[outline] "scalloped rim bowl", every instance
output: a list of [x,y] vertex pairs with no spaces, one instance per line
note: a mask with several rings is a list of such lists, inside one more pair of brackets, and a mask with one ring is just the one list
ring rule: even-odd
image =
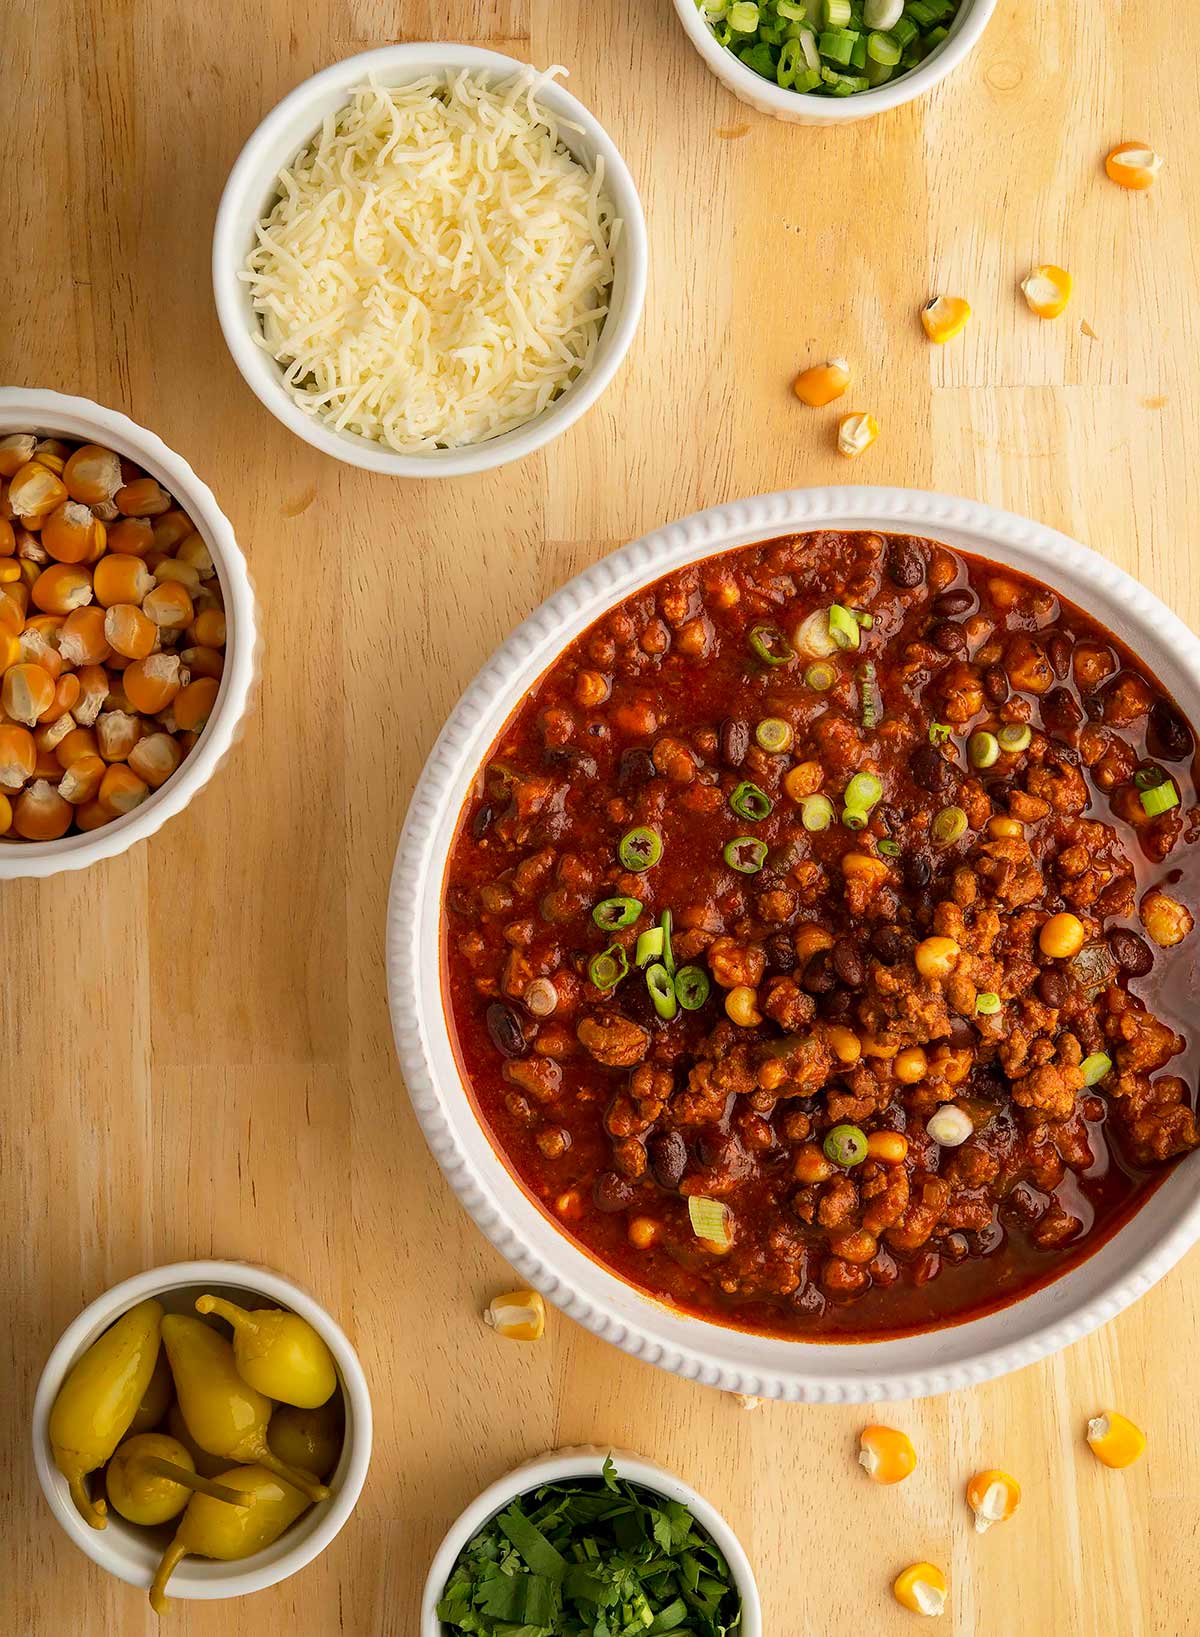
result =
[[212,249],[212,275],[218,317],[231,357],[254,394],[289,431],[326,454],[355,466],[395,476],[426,479],[478,473],[518,460],[549,443],[588,410],[614,377],[636,333],[644,303],[648,263],[647,229],[638,191],[619,150],[598,120],[558,82],[547,82],[538,96],[548,110],[581,129],[562,132],[562,140],[589,170],[603,156],[606,189],[623,224],[615,252],[615,276],[609,311],[585,368],[563,393],[528,423],[481,443],[409,455],[370,438],[336,429],[303,410],[284,384],[282,368],[255,338],[262,332],[247,286],[237,275],[254,241],[255,229],[274,201],[279,170],[292,162],[327,118],[345,105],[353,88],[374,73],[383,84],[398,85],[435,69],[486,71],[507,77],[529,66],[506,55],[472,46],[440,41],[385,46],[338,61],[300,84],[272,109],[250,136],[230,172],[217,212]]
[[919,66],[900,77],[875,88],[846,97],[828,97],[786,90],[746,67],[729,49],[721,45],[699,12],[695,0],[673,0],[684,31],[713,74],[744,104],[786,122],[809,125],[845,124],[896,108],[930,91],[961,63],[978,42],[994,11],[997,0],[964,0],[945,41]]
[[670,1471],[643,1457],[607,1446],[576,1446],[533,1457],[489,1486],[464,1510],[444,1538],[431,1564],[422,1597],[421,1637],[444,1637],[446,1629],[437,1616],[437,1604],[462,1549],[496,1514],[516,1498],[542,1485],[576,1478],[601,1476],[606,1458],[611,1454],[619,1477],[684,1504],[724,1554],[742,1598],[742,1621],[737,1637],[763,1637],[762,1611],[756,1580],[744,1548],[726,1520],[702,1495]]
[[83,868],[123,852],[154,834],[168,819],[181,812],[211,778],[239,735],[257,672],[259,638],[254,597],[247,566],[231,526],[212,493],[182,457],[171,450],[159,437],[122,414],[88,400],[41,389],[0,388],[0,435],[27,429],[104,445],[135,462],[164,485],[190,517],[209,548],[221,582],[227,623],[226,662],[213,712],[195,747],[176,772],[131,812],[95,830],[46,842],[0,842],[0,878],[40,877]]
[[1154,670],[1193,721],[1200,720],[1200,641],[1157,598],[1112,563],[1059,532],[988,506],[929,493],[883,488],[829,488],[785,492],[711,509],[647,535],[585,570],[532,614],[484,667],[448,720],[419,779],[397,851],[388,909],[387,958],[393,1030],[408,1089],[428,1143],[457,1195],[483,1232],[521,1275],[575,1320],[637,1357],[714,1387],[781,1399],[845,1403],[916,1397],[972,1385],[1036,1361],[1089,1333],[1146,1292],[1200,1236],[1199,1154],[1178,1164],[1129,1222],[1090,1257],[1055,1282],[992,1314],[915,1336],[857,1343],[810,1343],[723,1328],[670,1307],[637,1291],[584,1253],[533,1203],[494,1151],[463,1089],[443,1009],[438,951],[444,870],[460,809],[483,759],[508,716],[568,643],[615,603],[678,566],[780,534],[840,528],[920,534],[1012,566],[1051,584],[1118,634]]
[[333,1354],[346,1412],[343,1448],[336,1469],[329,1479],[330,1498],[308,1509],[276,1542],[247,1558],[226,1563],[188,1556],[172,1574],[168,1587],[169,1599],[206,1601],[244,1595],[269,1587],[299,1571],[331,1543],[352,1514],[367,1475],[372,1445],[372,1407],[364,1373],[349,1339],[328,1313],[303,1288],[271,1270],[248,1263],[200,1259],[157,1267],[123,1281],[98,1297],[69,1326],[52,1351],[39,1380],[32,1416],[33,1452],[37,1477],[53,1514],[72,1542],[99,1566],[132,1586],[148,1590],[170,1527],[153,1531],[132,1526],[110,1509],[107,1528],[94,1530],[79,1514],[70,1497],[66,1481],[53,1462],[47,1426],[53,1403],[70,1367],[105,1329],[139,1302],[157,1297],[169,1311],[191,1312],[193,1299],[205,1288],[241,1301],[248,1294],[276,1303],[302,1316],[319,1332]]

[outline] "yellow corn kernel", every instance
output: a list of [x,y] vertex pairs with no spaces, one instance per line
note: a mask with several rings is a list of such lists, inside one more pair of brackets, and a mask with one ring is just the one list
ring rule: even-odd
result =
[[871,413],[857,412],[844,416],[838,425],[837,446],[840,453],[847,458],[854,458],[862,454],[878,438],[880,428],[875,418]]
[[1021,1494],[1020,1486],[1012,1476],[995,1468],[976,1473],[969,1481],[966,1490],[966,1499],[975,1517],[975,1529],[982,1534],[994,1524],[1010,1519],[1020,1502]]
[[33,458],[57,475],[61,477],[71,448],[61,440],[53,438],[46,438],[39,441],[35,446]]
[[928,1062],[926,1052],[920,1047],[906,1047],[898,1052],[893,1063],[893,1072],[897,1080],[904,1084],[916,1084],[924,1078],[928,1070]]
[[153,789],[159,788],[178,768],[181,758],[180,748],[168,732],[156,732],[139,739],[128,753],[128,766]]
[[113,497],[121,513],[128,517],[147,518],[162,515],[172,508],[171,498],[152,477],[144,476],[119,488]]
[[[117,710],[102,711],[96,722],[95,732],[96,750],[106,763],[125,762],[143,734],[140,719],[135,715]],[[140,768],[134,768],[139,775],[144,777]]]
[[1138,141],[1125,141],[1110,151],[1105,160],[1105,167],[1108,177],[1120,187],[1133,191],[1144,191],[1152,187],[1163,164],[1163,158],[1146,143]]
[[183,629],[192,623],[194,615],[192,598],[187,588],[178,581],[159,581],[154,589],[145,595],[141,604],[143,612],[159,627],[169,629]]
[[1130,1466],[1143,1455],[1146,1445],[1145,1435],[1136,1425],[1121,1414],[1109,1411],[1089,1420],[1087,1427],[1087,1441],[1093,1453],[1100,1462],[1109,1468],[1118,1469]]
[[962,333],[971,317],[971,308],[963,297],[935,296],[921,310],[921,322],[929,340],[938,344],[945,344]]
[[120,604],[140,605],[147,594],[154,588],[155,578],[139,558],[129,554],[110,554],[97,564],[93,577],[96,600],[105,608]]
[[34,774],[37,752],[33,736],[27,728],[11,723],[0,724],[0,790],[11,792],[19,791]]
[[914,952],[915,965],[921,976],[931,978],[948,976],[952,972],[961,952],[958,943],[949,937],[931,936],[918,943]]
[[39,462],[31,460],[20,468],[12,478],[8,491],[8,500],[15,516],[25,522],[27,528],[31,519],[39,523],[69,498],[60,478]]
[[216,571],[209,548],[199,533],[193,530],[179,544],[175,552],[175,560],[194,569],[202,580],[212,578]]
[[190,647],[180,651],[180,660],[194,678],[201,677],[208,677],[218,680],[222,677],[224,666],[224,657],[220,650],[206,647]]
[[[193,598],[199,593],[201,586],[201,578],[198,570],[186,562],[167,557],[156,566],[153,571],[156,582],[160,586],[168,582],[174,582],[183,586]],[[192,617],[189,612],[189,622]]]
[[23,791],[13,806],[13,827],[18,835],[27,840],[38,841],[57,839],[64,835],[72,822],[73,808],[59,794],[54,785],[43,778],[38,778]]
[[[97,736],[90,728],[76,726],[57,743],[55,750],[56,758],[65,773],[75,761],[97,752]],[[4,781],[0,778],[0,785]]]
[[1005,816],[994,816],[987,821],[987,833],[991,839],[1022,839],[1024,835],[1024,829],[1021,821]]
[[0,479],[11,479],[17,471],[32,459],[37,440],[33,434],[15,432],[0,437]]
[[843,359],[837,358],[823,364],[809,367],[798,374],[793,383],[793,391],[800,401],[813,408],[824,407],[844,394],[850,383],[851,378],[849,364]]
[[154,537],[152,527],[148,519],[139,517],[122,517],[111,529],[108,536],[108,544],[110,552],[144,558],[154,547]]
[[915,1470],[917,1459],[915,1448],[907,1434],[888,1426],[872,1425],[864,1428],[860,1435],[859,1463],[874,1482],[885,1485],[901,1482]]
[[1085,929],[1079,918],[1068,912],[1062,912],[1051,916],[1040,929],[1038,942],[1041,952],[1051,958],[1070,959],[1078,954],[1086,941]]
[[58,616],[64,616],[91,603],[93,599],[92,576],[86,567],[56,561],[41,572],[31,589],[31,598],[36,607],[46,613]]
[[106,771],[106,763],[97,754],[86,754],[73,761],[71,766],[63,772],[58,785],[58,794],[72,806],[78,806],[96,799]]
[[1154,887],[1142,897],[1138,913],[1146,932],[1159,947],[1169,948],[1179,944],[1194,928],[1194,919],[1190,911],[1181,903],[1158,887]]
[[0,837],[11,829],[13,815],[13,807],[8,797],[0,792]]
[[631,1245],[638,1249],[645,1250],[652,1248],[661,1235],[661,1225],[654,1217],[638,1216],[630,1220],[627,1230],[627,1237]]
[[901,1164],[907,1156],[909,1146],[907,1137],[902,1133],[890,1131],[880,1131],[869,1134],[867,1141],[867,1156],[884,1164]]
[[893,1595],[903,1607],[914,1613],[927,1616],[938,1616],[944,1613],[948,1588],[945,1575],[937,1566],[927,1562],[919,1562],[908,1566],[897,1577],[893,1584]]
[[829,1026],[824,1030],[826,1041],[841,1064],[849,1065],[858,1061],[863,1053],[860,1038],[849,1028],[843,1025],[835,1024]]
[[55,678],[43,667],[36,663],[18,663],[5,672],[0,691],[0,701],[7,716],[13,721],[32,728],[41,716],[52,709],[54,700]]
[[64,483],[71,498],[88,506],[100,505],[111,501],[122,484],[120,459],[113,451],[97,445],[82,445],[74,451],[66,461],[62,473]]
[[80,832],[89,832],[111,822],[114,815],[104,808],[98,799],[85,803],[75,809],[75,823]]
[[198,732],[205,726],[212,712],[219,690],[219,680],[211,677],[198,677],[183,688],[173,702],[172,707],[177,730],[181,732]]
[[207,608],[198,612],[192,625],[190,635],[193,644],[215,648],[224,647],[226,640],[226,621],[224,613],[220,608]]
[[545,1303],[540,1293],[530,1290],[522,1290],[494,1297],[484,1314],[485,1322],[505,1339],[527,1342],[540,1340],[545,1330]]
[[112,817],[130,812],[149,796],[149,786],[123,763],[113,763],[106,768],[96,800]]
[[11,560],[0,560],[0,583],[13,583],[19,581],[21,577],[20,566],[15,560]]
[[1038,318],[1051,319],[1059,317],[1069,303],[1073,282],[1070,274],[1060,267],[1050,264],[1043,264],[1033,269],[1022,282],[1021,288],[1030,309]]
[[99,663],[85,665],[77,672],[82,692],[72,713],[80,726],[91,727],[104,707],[110,687],[108,675]]
[[834,1173],[835,1167],[818,1145],[812,1142],[803,1143],[797,1150],[792,1161],[792,1173],[794,1180],[806,1185],[827,1181]]
[[105,609],[103,614],[105,641],[114,652],[130,660],[143,660],[152,654],[159,639],[159,628],[136,605],[117,603]]
[[730,1020],[740,1027],[752,1027],[762,1023],[762,1015],[757,1006],[757,991],[749,985],[736,985],[728,990],[725,997],[725,1011]]
[[888,879],[889,871],[884,861],[870,854],[855,852],[848,852],[842,856],[841,865],[843,876],[848,880],[864,881],[873,885],[880,885]]

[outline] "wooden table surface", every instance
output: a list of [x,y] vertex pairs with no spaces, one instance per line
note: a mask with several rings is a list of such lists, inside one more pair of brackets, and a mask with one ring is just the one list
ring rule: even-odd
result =
[[[930,487],[1014,508],[1091,542],[1197,625],[1197,191],[1185,163],[1200,141],[1200,105],[1167,67],[1200,52],[1200,16],[1150,0],[1054,7],[1003,1],[973,59],[928,99],[870,122],[824,132],[774,123],[736,104],[694,55],[667,0],[631,8],[585,0],[273,0],[236,15],[216,0],[169,8],[141,0],[17,0],[0,55],[0,97],[8,107],[0,379],[95,397],[157,430],[214,488],[252,562],[266,635],[264,676],[249,732],[211,787],[149,844],[86,873],[0,887],[4,975],[0,1110],[0,1256],[8,1269],[0,1395],[0,1629],[17,1637],[152,1631],[144,1597],[93,1567],[59,1531],[37,1489],[27,1444],[33,1388],[52,1343],[82,1307],[120,1278],[194,1255],[262,1259],[307,1284],[351,1332],[374,1390],[376,1453],[356,1517],[318,1563],[248,1603],[175,1605],[172,1631],[214,1637],[268,1628],[308,1637],[413,1637],[426,1563],[450,1520],[479,1489],[527,1455],[562,1443],[609,1440],[670,1464],[724,1509],[758,1565],[769,1637],[886,1637],[912,1628],[887,1591],[897,1568],[924,1556],[944,1564],[954,1587],[945,1633],[1149,1636],[1200,1631],[1192,1597],[1200,1556],[1200,1263],[1194,1255],[1133,1310],[1071,1351],[991,1386],[890,1411],[920,1447],[919,1471],[898,1491],[868,1485],[852,1461],[861,1411],[739,1404],[635,1362],[553,1313],[542,1346],[502,1344],[477,1315],[510,1275],[450,1194],[419,1136],[392,1053],[381,940],[388,873],[406,802],[439,725],[473,672],[525,613],[578,569],[656,524],[711,503],[784,486],[856,480]],[[324,64],[362,48],[436,33],[571,67],[571,86],[615,135],[643,192],[652,249],[646,316],[625,368],[595,410],[548,450],[500,473],[440,484],[391,481],[333,463],[293,438],[251,397],[224,350],[209,295],[209,241],[218,195],[240,145],[279,96]],[[803,410],[787,390],[796,366],[835,353],[854,361],[853,407],[875,411],[883,436],[853,468],[831,450],[834,413]],[[961,1500],[965,1477],[991,1463],[1017,1473],[1026,1491],[1018,1521],[977,1540]],[[1101,1470],[1081,1441],[1086,1416],[1111,1405],[1146,1427],[1148,1458],[1124,1475]],[[1169,160],[1152,196],[1124,195],[1103,178],[1102,154],[1124,137],[1149,137]],[[1078,291],[1063,321],[1039,324],[1023,307],[1017,280],[1041,259],[1073,269]],[[918,304],[934,290],[966,293],[976,314],[963,341],[934,350],[917,324]]]

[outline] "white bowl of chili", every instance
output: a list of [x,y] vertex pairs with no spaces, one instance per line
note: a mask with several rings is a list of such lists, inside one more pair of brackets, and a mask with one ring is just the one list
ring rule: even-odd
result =
[[639,1358],[715,1387],[788,1400],[847,1403],[916,1397],[969,1386],[1034,1362],[1086,1335],[1146,1292],[1200,1236],[1195,1158],[1174,1166],[1131,1216],[1081,1262],[1014,1301],[937,1328],[874,1339],[812,1342],[723,1326],[654,1299],[610,1271],[565,1233],[494,1148],[467,1095],[448,1020],[439,950],[443,919],[443,885],[457,821],[490,748],[521,701],[566,646],[614,606],[674,569],[777,536],[832,529],[922,535],[1047,582],[1101,623],[1143,661],[1190,719],[1200,719],[1200,641],[1152,593],[1087,547],[1043,525],[978,503],[915,491],[875,488],[832,488],[784,492],[721,506],[655,531],[588,568],[533,613],[493,657],[464,695],[430,753],[400,839],[388,903],[387,958],[393,1030],[410,1095],[430,1147],[467,1211],[511,1264],[573,1319]]

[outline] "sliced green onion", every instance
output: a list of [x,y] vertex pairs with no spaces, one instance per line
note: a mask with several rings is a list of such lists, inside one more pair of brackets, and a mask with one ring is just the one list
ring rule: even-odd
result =
[[729,806],[734,813],[751,822],[760,822],[770,814],[774,804],[771,798],[752,782],[744,781],[739,783],[729,797]]
[[858,1126],[850,1124],[840,1124],[831,1129],[824,1139],[823,1148],[824,1154],[831,1162],[846,1168],[857,1166],[866,1159],[868,1150],[866,1134]]
[[804,680],[807,686],[818,692],[826,691],[832,687],[836,679],[836,673],[835,668],[822,660],[809,666],[804,673]]
[[999,728],[997,737],[1000,748],[1005,754],[1017,754],[1027,749],[1032,740],[1032,732],[1028,724],[1021,723],[1006,724]]
[[603,930],[610,931],[624,928],[636,922],[642,910],[642,904],[637,899],[630,897],[614,897],[602,901],[595,905],[592,912],[592,918],[595,924]]
[[936,813],[931,825],[931,836],[935,846],[944,847],[951,845],[965,834],[968,828],[967,814],[959,806],[949,806]]
[[874,617],[870,612],[857,610],[851,610],[855,618],[863,630],[869,630],[873,628],[874,622]]
[[675,971],[675,962],[672,944],[672,938],[673,916],[671,910],[665,909],[661,917],[660,926],[662,933],[662,961],[669,975],[673,976]]
[[1109,1073],[1112,1068],[1112,1061],[1109,1056],[1103,1053],[1098,1052],[1090,1055],[1083,1060],[1079,1066],[1083,1077],[1084,1086],[1089,1087],[1096,1084]]
[[709,997],[711,986],[707,974],[700,968],[693,965],[681,967],[675,974],[674,983],[675,990],[680,1006],[689,1011],[698,1010]]
[[645,975],[647,987],[657,1014],[666,1021],[673,1019],[678,1012],[678,1002],[673,982],[664,965],[657,962],[648,968]]
[[794,738],[793,730],[788,722],[778,718],[766,718],[757,724],[755,730],[756,743],[765,751],[774,753],[785,752],[791,748]]
[[889,31],[900,47],[902,51],[918,38],[919,32],[916,24],[907,16],[901,16],[896,23],[889,26]]
[[768,849],[766,842],[752,836],[739,836],[727,844],[723,850],[724,860],[728,866],[740,873],[753,874],[760,872],[767,857]]
[[967,746],[968,760],[974,768],[983,769],[990,767],[996,763],[1000,755],[1000,745],[996,736],[987,730],[977,730],[970,735]]
[[994,992],[980,992],[976,998],[976,1012],[980,1015],[994,1015],[1000,1011],[1001,1003],[999,995]]
[[627,975],[629,968],[625,950],[619,945],[614,944],[603,952],[592,957],[588,965],[588,972],[590,980],[597,989],[603,991],[611,990]]
[[776,0],[776,10],[779,16],[790,21],[802,22],[806,19],[807,13],[806,5],[801,3],[795,3],[795,0]]
[[635,949],[635,964],[639,967],[644,967],[650,962],[660,959],[663,953],[663,929],[659,926],[644,931],[639,935]]
[[1167,775],[1163,769],[1156,767],[1140,769],[1135,772],[1133,781],[1138,791],[1144,791],[1155,788],[1165,782]]
[[859,39],[859,35],[851,30],[840,28],[825,31],[819,36],[818,46],[821,56],[827,61],[839,64],[844,67],[850,66],[855,46]]
[[845,827],[855,831],[864,829],[870,821],[870,813],[862,808],[846,806],[842,811],[841,822]]
[[877,844],[878,852],[882,855],[890,857],[901,856],[901,845],[892,838],[886,837],[879,840]]
[[821,608],[807,615],[794,632],[794,641],[797,648],[811,658],[821,660],[829,658],[837,651],[838,645],[831,635],[829,609]]
[[860,666],[858,676],[860,695],[860,716],[863,728],[871,731],[876,727],[879,713],[879,706],[876,688],[876,669],[873,662],[867,661]]
[[863,23],[869,30],[891,30],[901,18],[904,10],[904,0],[865,0],[863,8]]
[[927,3],[927,0],[907,0],[906,9],[906,15],[921,28],[927,28],[938,21],[940,13],[935,7]]
[[931,30],[925,37],[924,43],[927,51],[931,51],[948,37],[949,30],[945,26],[940,26]]
[[623,835],[618,846],[618,856],[621,863],[632,872],[641,872],[658,863],[663,853],[662,837],[654,830],[647,827],[638,827]]
[[828,828],[833,821],[834,811],[832,804],[826,796],[817,794],[804,797],[800,803],[802,823],[808,832],[819,832]]
[[793,87],[795,75],[800,63],[800,47],[797,39],[792,38],[785,41],[775,71],[776,82],[784,89]]
[[865,71],[865,75],[871,88],[886,83],[892,76],[894,71],[892,66],[881,64],[869,56]]
[[1180,798],[1173,781],[1167,780],[1163,783],[1140,793],[1140,802],[1145,812],[1151,817],[1162,814],[1178,805]]
[[728,1206],[722,1201],[692,1194],[688,1198],[688,1209],[691,1226],[696,1237],[724,1249],[732,1244],[731,1215]]
[[860,624],[851,611],[839,604],[830,606],[828,618],[830,635],[837,646],[842,649],[856,649],[860,646],[861,634]]
[[794,651],[784,635],[775,626],[761,625],[753,628],[749,633],[748,642],[751,649],[762,662],[771,666],[778,666],[786,663],[794,657]]
[[868,812],[879,802],[883,794],[883,785],[879,778],[869,773],[858,773],[851,778],[844,792],[844,800],[847,807],[864,809]]
[[[816,35],[812,28],[803,28],[797,38],[808,69],[818,77],[813,83],[819,83],[819,75],[820,61]],[[797,84],[802,76],[797,75]]]
[[820,72],[816,69],[810,68],[796,74],[792,86],[793,90],[800,93],[808,93],[816,90],[822,84]]
[[930,744],[936,747],[948,742],[951,736],[951,728],[947,725],[935,721],[930,724],[928,731],[928,740]]
[[849,22],[851,17],[851,0],[825,0],[824,8],[824,21],[827,28],[840,28]]
[[755,0],[735,0],[727,15],[727,20],[730,27],[739,33],[752,33],[759,27],[759,7]]

